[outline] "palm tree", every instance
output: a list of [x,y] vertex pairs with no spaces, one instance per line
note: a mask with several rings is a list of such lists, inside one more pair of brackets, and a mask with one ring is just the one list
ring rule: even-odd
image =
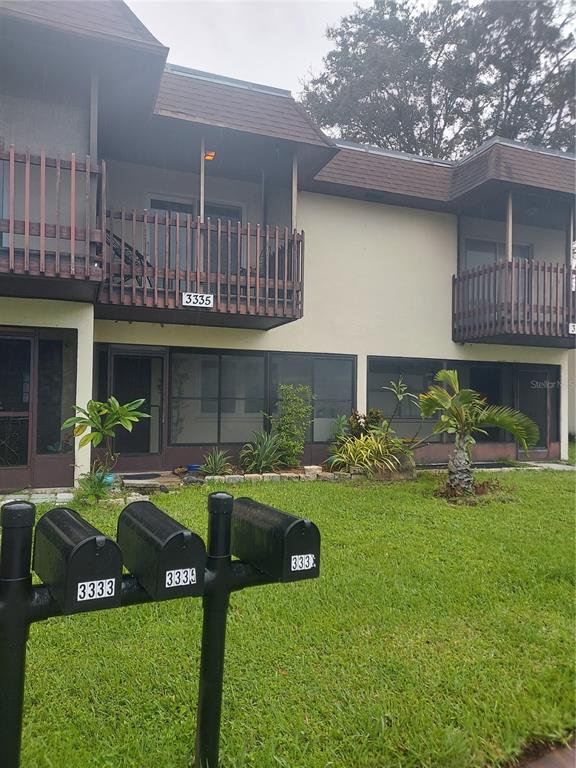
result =
[[448,488],[457,493],[471,493],[474,489],[474,481],[471,458],[471,446],[476,442],[474,436],[478,434],[487,434],[486,427],[495,427],[509,432],[525,451],[538,442],[539,432],[537,425],[525,414],[505,406],[488,405],[486,399],[473,389],[460,389],[457,370],[441,370],[435,376],[435,380],[439,384],[432,384],[427,391],[419,396],[419,407],[423,418],[439,417],[432,434],[448,433],[454,435],[455,444],[448,461]]

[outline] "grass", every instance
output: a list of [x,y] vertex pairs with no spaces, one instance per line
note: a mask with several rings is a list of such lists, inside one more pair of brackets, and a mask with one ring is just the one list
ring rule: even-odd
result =
[[569,456],[568,463],[572,465],[576,465],[576,442],[572,441],[569,444]]
[[[571,473],[520,471],[502,475],[499,495],[472,507],[455,506],[431,495],[439,478],[424,473],[416,483],[351,485],[281,482],[231,488],[235,491],[316,521],[322,532],[322,574],[320,580],[252,589],[233,595],[228,628],[222,740],[222,768],[479,768],[504,764],[530,742],[560,740],[574,724],[573,659],[573,531],[574,484]],[[190,765],[193,742],[202,601],[187,600],[56,619],[31,627],[22,764],[27,768],[183,768]],[[206,486],[155,499],[160,507],[203,534],[206,527]],[[118,510],[90,509],[84,513],[98,527],[113,534]]]

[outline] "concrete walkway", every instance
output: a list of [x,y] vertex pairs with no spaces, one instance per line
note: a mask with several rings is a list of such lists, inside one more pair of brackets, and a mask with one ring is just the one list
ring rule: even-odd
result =
[[553,750],[548,754],[533,761],[521,764],[526,768],[576,768],[576,750],[572,747],[565,748],[557,748]]

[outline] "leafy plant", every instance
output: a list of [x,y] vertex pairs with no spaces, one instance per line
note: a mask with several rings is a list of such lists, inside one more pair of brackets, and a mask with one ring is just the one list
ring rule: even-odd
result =
[[344,439],[350,435],[349,424],[349,417],[342,415],[338,415],[334,421],[331,430],[331,442],[335,444],[340,444]]
[[278,402],[279,410],[278,414],[268,417],[281,447],[281,459],[283,464],[289,467],[299,466],[304,451],[306,438],[313,416],[313,396],[310,387],[305,385],[280,384],[278,391],[279,397]]
[[232,473],[233,467],[230,461],[230,456],[228,452],[214,448],[203,457],[203,463],[201,467],[201,471],[208,475],[227,475]]
[[244,445],[240,452],[240,463],[242,468],[248,473],[260,473],[273,471],[279,468],[282,464],[283,449],[278,434],[261,431],[253,433],[253,439]]
[[439,418],[431,434],[445,433],[454,435],[455,445],[448,462],[448,488],[458,493],[472,493],[475,487],[471,459],[471,447],[476,441],[474,436],[478,434],[487,434],[486,427],[495,427],[510,432],[525,451],[538,442],[539,432],[537,425],[526,415],[507,406],[488,405],[486,399],[473,389],[460,389],[457,370],[441,370],[435,376],[436,384],[431,385],[427,391],[419,396],[419,404],[422,417],[427,419],[439,414]]
[[400,468],[400,456],[402,451],[398,441],[385,440],[379,435],[368,432],[357,437],[353,435],[344,438],[340,443],[333,446],[333,451],[327,462],[332,469],[350,471],[356,468],[360,469],[365,474],[371,476],[384,470],[395,471]]
[[108,494],[110,487],[106,477],[106,472],[95,462],[91,471],[79,477],[78,482],[78,486],[75,492],[74,497],[76,503],[85,503],[90,504],[95,503],[105,498]]
[[89,400],[85,409],[77,405],[72,406],[76,415],[65,420],[62,426],[62,430],[74,427],[74,437],[82,436],[79,445],[83,447],[91,443],[94,448],[102,444],[104,448],[103,458],[99,463],[99,469],[105,474],[113,469],[117,460],[117,455],[113,451],[113,440],[119,427],[131,432],[135,423],[144,418],[149,418],[149,415],[138,410],[143,403],[145,399],[138,399],[123,405],[112,395],[104,402]]
[[352,412],[348,420],[349,430],[352,436],[359,437],[381,427],[384,422],[384,416],[382,411],[377,408],[371,408],[364,414],[355,409]]

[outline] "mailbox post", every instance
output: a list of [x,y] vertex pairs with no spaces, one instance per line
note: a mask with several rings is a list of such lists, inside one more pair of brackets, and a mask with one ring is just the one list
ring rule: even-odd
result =
[[2,529],[2,537],[0,553],[0,747],[3,763],[10,768],[19,765],[22,727],[26,648],[30,621],[22,607],[30,598],[32,586],[30,566],[35,509],[31,504],[14,502],[3,505],[0,514],[0,525]]

